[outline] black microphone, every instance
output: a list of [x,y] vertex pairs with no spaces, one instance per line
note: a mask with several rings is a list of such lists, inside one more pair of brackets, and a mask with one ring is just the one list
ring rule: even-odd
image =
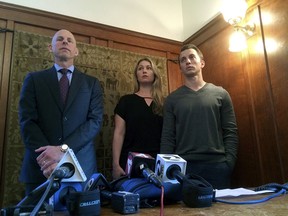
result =
[[53,174],[52,174],[54,178],[58,178],[61,179],[65,178],[69,178],[73,176],[75,172],[75,168],[73,164],[71,163],[65,162],[67,163],[64,163],[58,168],[54,170]]
[[155,160],[151,155],[142,153],[134,152],[129,152],[126,165],[126,169],[125,171],[128,177],[130,178],[137,177],[141,177],[142,175],[142,171],[140,170],[140,166],[142,163],[145,167],[146,168],[150,168],[148,169],[154,170],[155,166]]
[[185,176],[181,171],[181,170],[180,166],[176,164],[171,164],[173,165],[169,166],[166,172],[166,174],[167,178],[172,180],[175,179],[180,183],[182,184],[183,182],[183,178],[184,180]]
[[140,168],[141,171],[143,176],[150,182],[151,182],[155,185],[160,188],[163,186],[161,179],[157,176],[156,175],[152,170],[147,167],[145,167],[145,164],[141,164],[139,168]]
[[129,178],[138,177],[144,177],[149,181],[156,185],[156,186],[161,188],[162,184],[162,180],[151,170],[155,169],[155,160],[151,155],[142,153],[134,152],[129,152],[127,160],[126,170],[125,171]]

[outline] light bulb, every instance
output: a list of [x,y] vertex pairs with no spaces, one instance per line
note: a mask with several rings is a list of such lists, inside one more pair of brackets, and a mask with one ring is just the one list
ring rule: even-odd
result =
[[235,25],[241,22],[241,20],[245,17],[246,11],[248,6],[245,0],[225,0],[223,3],[223,5],[221,11],[223,15],[225,21],[231,24],[231,25]]
[[247,48],[246,37],[244,33],[240,30],[235,30],[230,37],[229,44],[229,51],[232,52],[239,52]]

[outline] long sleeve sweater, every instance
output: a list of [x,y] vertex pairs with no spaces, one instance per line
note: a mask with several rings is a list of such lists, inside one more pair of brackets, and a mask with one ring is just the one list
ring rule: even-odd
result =
[[161,153],[164,154],[172,153],[177,154],[186,160],[206,163],[221,162],[227,161],[228,165],[233,169],[237,156],[238,143],[237,126],[233,106],[229,93],[221,87],[216,86],[210,83],[206,83],[200,90],[194,91],[185,86],[179,88],[167,97],[164,107],[164,115],[161,145]]

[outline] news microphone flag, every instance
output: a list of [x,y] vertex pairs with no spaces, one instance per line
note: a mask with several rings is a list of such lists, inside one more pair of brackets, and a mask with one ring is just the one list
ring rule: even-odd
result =
[[177,166],[182,174],[185,175],[186,171],[186,167],[187,163],[186,160],[185,160],[178,155],[174,154],[157,154],[155,170],[155,174],[161,178],[162,182],[165,182],[178,183],[178,180],[174,178],[166,172],[169,172],[169,168]]
[[68,148],[68,149],[60,161],[55,168],[50,177],[51,178],[53,177],[53,173],[58,171],[62,169],[63,167],[66,168],[67,164],[72,164],[74,167],[74,173],[71,177],[67,178],[63,178],[61,181],[61,186],[59,190],[49,199],[49,204],[50,204],[54,207],[54,211],[62,211],[67,210],[66,204],[65,201],[65,196],[70,193],[75,192],[79,192],[83,191],[82,185],[81,182],[86,182],[87,178],[76,156],[71,148]]
[[145,167],[150,169],[153,170],[155,169],[155,159],[151,156],[148,154],[141,153],[135,152],[129,152],[127,160],[125,172],[127,174],[129,178],[138,177],[142,177],[142,172],[140,169],[140,165],[144,165]]
[[76,156],[71,148],[69,148],[63,156],[59,163],[58,163],[56,167],[52,173],[49,178],[53,176],[53,172],[54,172],[60,168],[61,168],[62,165],[66,163],[70,163],[74,166],[75,170],[74,174],[69,178],[63,178],[61,182],[84,182],[88,179],[87,178],[82,168],[81,167],[79,162]]

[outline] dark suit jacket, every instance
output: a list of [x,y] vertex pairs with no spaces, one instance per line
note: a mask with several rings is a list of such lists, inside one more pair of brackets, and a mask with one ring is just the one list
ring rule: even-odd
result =
[[51,145],[56,146],[65,143],[74,151],[88,179],[96,170],[96,153],[94,139],[101,128],[103,112],[103,93],[99,81],[95,78],[82,73],[75,68],[69,90],[66,106],[62,107],[60,99],[60,92],[56,69],[53,67],[47,70],[29,73],[26,77],[24,81],[20,97],[19,108],[19,118],[22,138],[25,146],[25,153],[20,178],[21,181],[28,183],[41,183],[46,180],[41,171],[36,159],[39,154],[33,151],[42,146]]

